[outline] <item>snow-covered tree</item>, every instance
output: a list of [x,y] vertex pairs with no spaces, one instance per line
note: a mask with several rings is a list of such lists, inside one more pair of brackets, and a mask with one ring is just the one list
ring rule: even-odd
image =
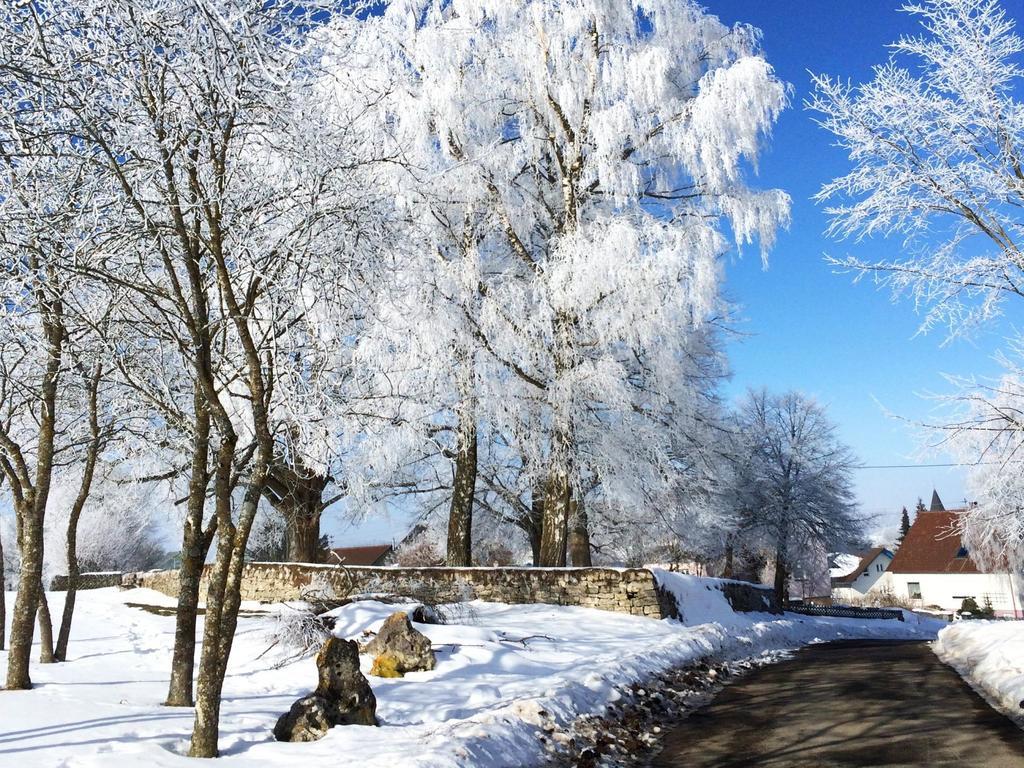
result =
[[815,90],[808,104],[851,159],[851,172],[826,184],[818,194],[831,218],[830,233],[843,237],[894,236],[893,247],[900,255],[874,262],[852,257],[835,262],[854,271],[870,273],[927,310],[924,327],[945,324],[953,335],[998,315],[1006,297],[1021,296],[1024,265],[1021,249],[1024,222],[1020,213],[1024,195],[1024,106],[1020,102],[1022,40],[997,0],[926,0],[903,7],[922,21],[923,33],[895,41],[889,63],[875,68],[873,80],[856,85],[824,75],[814,77]]
[[[346,298],[328,281],[335,273],[358,271],[357,258],[368,255],[351,203],[359,162],[343,155],[353,143],[338,140],[351,126],[326,122],[332,111],[322,108],[315,72],[325,52],[309,45],[321,6],[306,2],[302,8],[228,0],[156,0],[141,10],[129,0],[78,0],[56,6],[5,6],[3,23],[18,63],[3,67],[3,75],[44,98],[57,127],[118,187],[118,216],[100,220],[107,237],[95,273],[134,290],[142,331],[138,346],[153,357],[178,356],[170,365],[141,368],[147,377],[168,369],[175,374],[176,410],[188,420],[188,508],[183,545],[183,578],[177,636],[187,641],[176,649],[170,703],[191,704],[193,642],[181,618],[193,613],[199,572],[211,528],[203,528],[207,497],[211,496],[216,528],[217,555],[211,568],[191,755],[215,756],[221,688],[236,623],[246,540],[284,439],[294,454],[316,456],[324,393],[331,380],[309,374],[318,357],[309,350],[329,336],[307,333],[314,319],[328,325],[330,311]],[[166,418],[155,398],[153,420]]]
[[1011,566],[1015,571],[1024,567],[1024,486],[1021,469],[1024,458],[1024,369],[1012,361],[1020,359],[1020,348],[1015,348],[1012,359],[1003,358],[1006,373],[998,381],[986,382],[973,379],[960,381],[959,393],[944,398],[944,403],[952,412],[949,421],[941,427],[939,445],[950,451],[969,467],[968,484],[978,501],[958,517],[958,525],[972,557],[985,566],[998,570]]
[[547,565],[565,564],[570,511],[586,492],[599,494],[611,508],[645,504],[672,476],[671,435],[695,405],[693,366],[707,320],[719,310],[719,258],[728,250],[727,227],[738,245],[757,239],[765,249],[788,216],[788,198],[778,191],[757,192],[745,185],[744,174],[786,100],[786,90],[758,52],[756,31],[744,26],[726,27],[690,2],[506,2],[394,2],[375,26],[386,62],[405,78],[390,92],[391,122],[411,164],[426,178],[428,203],[420,220],[451,274],[452,340],[444,368],[462,376],[461,394],[453,403],[451,456],[469,456],[459,447],[470,444],[468,408],[520,457],[524,486],[512,491],[522,500],[532,493],[543,499],[539,561]]
[[[46,516],[53,479],[63,466],[95,458],[97,445],[84,406],[100,377],[102,345],[97,343],[97,329],[103,325],[112,305],[110,291],[83,276],[75,265],[97,258],[101,217],[114,208],[109,188],[80,144],[60,131],[49,95],[16,78],[5,78],[0,89],[0,218],[5,222],[0,236],[0,471],[4,475],[3,491],[14,508],[20,564],[19,588],[12,619],[7,688],[30,688],[29,659],[35,619],[39,614],[43,661],[54,661],[52,631],[42,583]],[[31,57],[10,42],[24,29],[13,23],[0,51],[7,70],[22,68]],[[89,494],[89,472],[82,473],[75,503],[82,504]]]
[[[893,237],[901,256],[872,262],[853,257],[835,262],[858,272],[871,274],[926,310],[923,328],[944,324],[951,335],[961,334],[1002,314],[1007,299],[1022,296],[1024,217],[1024,105],[1021,101],[1023,40],[997,0],[924,0],[904,7],[922,21],[923,33],[896,41],[889,63],[876,68],[872,81],[856,85],[819,75],[809,106],[821,114],[821,123],[849,153],[853,170],[823,187],[818,198],[829,203],[833,234],[859,238],[879,234]],[[980,383],[970,376],[954,381],[960,391],[947,399],[958,410],[949,423],[937,425],[935,444],[953,449],[965,464],[974,466],[972,482],[982,504],[960,520],[977,556],[994,564],[1013,552],[1024,523],[1017,451],[1021,439],[1019,342],[1003,360],[1008,372],[1000,382]]]
[[837,437],[835,427],[820,404],[798,393],[771,394],[766,391],[750,391],[742,403],[737,415],[738,432],[742,437],[744,451],[737,475],[737,488],[745,494],[739,529],[740,539],[768,548],[773,552],[775,591],[780,600],[785,599],[788,580],[804,555],[817,549],[827,552],[862,536],[862,522],[858,516],[852,490],[851,474],[855,461],[850,450]]

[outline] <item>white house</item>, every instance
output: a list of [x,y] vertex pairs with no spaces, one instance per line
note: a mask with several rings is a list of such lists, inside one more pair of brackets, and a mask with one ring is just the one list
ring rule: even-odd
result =
[[964,599],[970,597],[982,608],[989,601],[997,616],[1024,617],[1020,576],[1005,572],[983,572],[971,557],[956,530],[956,516],[966,510],[962,509],[945,510],[937,494],[933,494],[931,509],[920,510],[886,571],[885,576],[874,584],[873,590],[891,590],[895,595],[909,598],[916,607],[936,607],[945,611],[959,610]]
[[859,559],[855,567],[848,573],[832,578],[832,598],[839,601],[846,599],[862,597],[883,578],[894,556],[891,551],[883,547],[875,547],[859,554]]

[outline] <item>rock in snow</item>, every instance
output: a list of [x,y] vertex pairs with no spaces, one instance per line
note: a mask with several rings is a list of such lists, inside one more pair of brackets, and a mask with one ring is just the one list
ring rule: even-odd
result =
[[360,671],[358,645],[353,641],[330,638],[316,657],[319,679],[316,691],[296,701],[288,712],[279,717],[274,729],[274,736],[279,741],[306,742],[321,739],[333,725],[376,725],[376,700],[367,680]]
[[406,612],[400,611],[390,615],[381,627],[378,633],[365,647],[365,652],[375,656],[374,669],[380,672],[389,672],[380,676],[401,676],[408,672],[417,671],[428,671],[434,669],[436,661],[430,639],[413,627]]

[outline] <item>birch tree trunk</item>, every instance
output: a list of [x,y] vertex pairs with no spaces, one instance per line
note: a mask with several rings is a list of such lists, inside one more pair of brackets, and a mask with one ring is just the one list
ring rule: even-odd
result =
[[[545,489],[542,530],[539,554],[539,565],[543,567],[564,567],[566,563],[566,553],[570,492],[569,477],[562,461],[555,460],[553,470],[549,476]],[[564,448],[558,452],[564,454]]]
[[474,373],[472,355],[467,355],[461,363],[459,374],[460,403],[458,411],[454,481],[449,513],[446,558],[446,565],[453,567],[468,567],[472,565],[472,532],[473,512],[477,474],[477,435],[475,403],[473,397]]

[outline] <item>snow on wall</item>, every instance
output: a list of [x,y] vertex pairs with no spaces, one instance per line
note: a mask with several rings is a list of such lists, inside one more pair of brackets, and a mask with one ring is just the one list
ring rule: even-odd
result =
[[[585,607],[655,618],[674,618],[696,609],[680,605],[679,600],[706,600],[699,587],[686,588],[684,584],[713,584],[714,598],[739,611],[762,611],[774,609],[768,592],[754,585],[736,581],[691,577],[656,569],[565,568],[419,568],[338,566],[283,563],[253,563],[245,566],[241,599],[270,602],[302,599],[308,592],[328,590],[337,597],[369,593],[393,593],[410,595],[427,602],[443,603],[474,599],[509,604],[543,603]],[[153,571],[125,575],[123,586],[150,588],[175,597],[178,589],[177,571]]]

